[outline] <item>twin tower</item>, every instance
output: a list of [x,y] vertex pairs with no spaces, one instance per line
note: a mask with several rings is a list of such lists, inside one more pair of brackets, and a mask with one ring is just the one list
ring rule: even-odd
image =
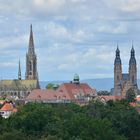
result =
[[131,55],[130,53],[129,68],[129,73],[122,73],[122,64],[120,56],[120,51],[117,45],[116,54],[116,55],[114,63],[114,95],[118,96],[122,96],[125,97],[126,95],[127,90],[130,90],[128,89],[133,88],[137,94],[138,90],[137,83],[137,66],[135,56],[135,51],[133,47],[133,46],[132,44]]

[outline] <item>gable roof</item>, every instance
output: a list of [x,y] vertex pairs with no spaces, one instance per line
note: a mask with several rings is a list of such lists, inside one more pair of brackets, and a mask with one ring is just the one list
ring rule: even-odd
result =
[[96,90],[95,89],[93,90],[88,84],[84,83],[77,84],[73,83],[65,83],[63,84],[56,90],[60,92],[70,94],[68,95],[72,98],[70,99],[74,99],[75,97],[75,95],[80,94],[84,96],[89,95],[89,94],[92,95],[96,94]]
[[7,103],[5,104],[4,104],[2,108],[0,110],[3,111],[13,111],[14,108],[12,104],[8,103]]
[[27,100],[54,100],[61,99],[59,100],[65,99],[69,100],[70,98],[68,94],[55,91],[55,90],[46,89],[44,90],[38,89],[34,89],[29,95],[26,99]]
[[44,89],[46,90],[36,89],[32,90],[30,94],[27,96],[26,101],[52,101],[56,100],[54,101],[61,100],[74,101],[79,98],[76,97],[84,97],[88,95],[93,96],[96,94],[96,90],[94,90],[90,87],[89,86],[89,85],[84,83],[80,84],[70,83],[65,83],[61,85],[60,85],[58,89],[56,90]]

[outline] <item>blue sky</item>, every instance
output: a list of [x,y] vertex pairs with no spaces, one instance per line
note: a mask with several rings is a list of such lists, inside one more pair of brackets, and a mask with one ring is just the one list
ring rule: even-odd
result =
[[116,46],[118,42],[121,53],[123,67],[123,71],[127,73],[130,55],[130,51],[132,46],[132,39],[136,51],[136,55],[138,70],[138,79],[140,76],[140,20],[140,0],[74,0],[4,0],[0,0],[0,79],[17,79],[18,63],[19,59],[21,60],[22,78],[25,78],[25,57],[28,46],[30,24],[33,24],[34,39],[36,52],[38,61],[38,67],[39,79],[48,81],[57,80],[71,80],[74,74],[78,73],[81,79],[98,78],[113,77],[113,69]]

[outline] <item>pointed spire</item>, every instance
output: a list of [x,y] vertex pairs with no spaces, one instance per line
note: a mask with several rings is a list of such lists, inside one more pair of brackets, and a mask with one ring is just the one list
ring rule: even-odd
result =
[[116,56],[114,64],[117,65],[115,64],[120,64],[121,65],[120,52],[118,45],[118,41],[117,43]]
[[132,45],[131,54],[134,53],[135,53],[135,51],[133,46],[133,42],[132,40]]
[[118,43],[117,41],[117,46],[116,53],[116,57],[119,58],[120,56],[120,52],[118,44]]
[[34,42],[33,37],[32,24],[30,26],[30,32],[29,43],[28,54],[34,54]]
[[133,41],[132,43],[131,56],[130,55],[129,65],[134,64],[136,64],[135,53],[135,52],[133,45]]
[[21,80],[21,69],[20,65],[20,61],[19,59],[19,63],[18,76],[18,80]]

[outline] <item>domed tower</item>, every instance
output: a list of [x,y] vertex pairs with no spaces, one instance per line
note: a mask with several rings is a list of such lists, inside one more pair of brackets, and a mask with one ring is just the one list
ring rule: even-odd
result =
[[80,79],[78,74],[75,74],[74,77],[73,82],[76,84],[80,84]]
[[131,87],[137,87],[137,66],[135,56],[135,51],[133,47],[133,46],[132,44],[131,54],[129,62],[129,74]]
[[117,95],[121,95],[121,91],[119,90],[121,90],[121,86],[122,74],[122,65],[120,55],[120,51],[117,45],[116,54],[116,55],[114,63],[114,94]]

